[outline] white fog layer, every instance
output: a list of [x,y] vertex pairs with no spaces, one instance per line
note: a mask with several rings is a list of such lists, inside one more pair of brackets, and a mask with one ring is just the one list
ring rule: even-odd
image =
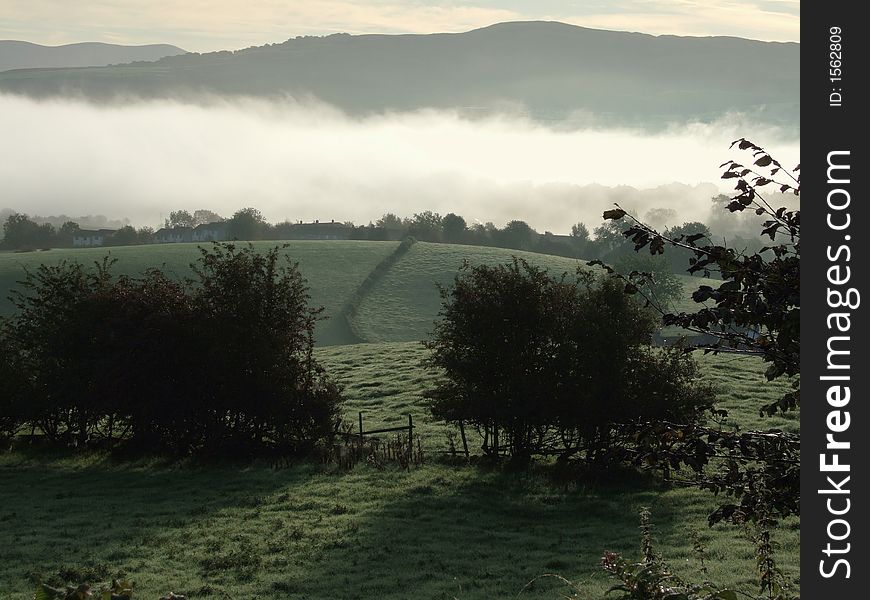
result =
[[711,124],[680,125],[658,134],[609,129],[556,130],[512,115],[473,121],[449,112],[424,111],[355,119],[320,105],[213,99],[201,104],[161,101],[102,106],[76,101],[41,101],[0,94],[0,180],[3,184],[0,206],[32,214],[103,214],[113,218],[127,217],[136,225],[158,225],[170,210],[208,208],[226,216],[244,206],[258,207],[269,221],[329,219],[366,224],[389,211],[404,216],[425,210],[463,214],[469,222],[523,219],[540,231],[567,233],[578,220],[597,225],[602,212],[616,201],[641,214],[652,208],[675,208],[681,221],[708,219],[712,195],[730,190],[719,178],[719,165],[730,158],[747,158],[728,148],[731,141],[744,135],[764,146],[786,166],[799,163],[799,141],[734,115]]

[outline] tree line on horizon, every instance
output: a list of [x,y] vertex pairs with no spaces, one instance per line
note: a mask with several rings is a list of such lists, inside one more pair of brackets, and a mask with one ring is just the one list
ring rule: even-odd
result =
[[[291,222],[269,223],[258,209],[247,207],[237,211],[228,219],[209,209],[172,211],[163,224],[165,229],[191,228],[214,223],[225,223],[226,239],[243,241],[301,239],[306,227],[330,228],[343,239],[376,241],[399,240],[409,236],[421,241],[503,248],[580,259],[596,259],[605,261],[626,273],[639,269],[659,273],[684,273],[689,255],[679,250],[668,256],[654,256],[639,260],[631,243],[611,220],[594,227],[582,222],[574,224],[569,235],[554,234],[548,231],[540,233],[523,220],[511,220],[501,228],[491,222],[470,224],[463,216],[451,212],[444,215],[431,211],[423,211],[406,218],[389,212],[367,225],[356,225],[351,222],[297,223]],[[0,248],[21,251],[74,246],[73,238],[85,229],[71,219],[58,226],[48,219],[20,213],[11,213],[5,220],[2,227],[3,237]],[[152,228],[125,225],[105,237],[104,246],[123,246],[154,243],[156,231]],[[700,234],[706,239],[712,239],[711,227],[701,221],[689,221],[678,225],[662,226],[661,232],[668,237]],[[754,252],[764,244],[759,238],[748,239],[735,234],[733,243]],[[666,209],[651,209],[646,215],[663,223],[673,211]]]

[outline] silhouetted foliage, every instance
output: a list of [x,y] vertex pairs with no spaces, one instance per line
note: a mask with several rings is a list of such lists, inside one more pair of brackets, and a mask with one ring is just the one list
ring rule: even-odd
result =
[[693,422],[712,402],[708,388],[695,384],[696,365],[680,351],[651,349],[649,342],[656,325],[653,315],[623,293],[621,285],[609,279],[597,283],[588,271],[573,280],[564,275],[555,279],[544,270],[516,258],[510,265],[464,267],[450,288],[442,289],[443,306],[432,339],[424,343],[433,352],[429,364],[445,374],[438,387],[428,393],[433,414],[443,420],[473,424],[483,434],[485,451],[491,454],[503,452],[518,456],[552,452],[566,456],[583,451],[588,462],[604,463],[624,459],[620,449],[629,441],[618,434],[622,425],[653,419]]
[[60,246],[72,246],[74,237],[81,229],[79,225],[72,221],[67,221],[61,225],[57,232],[57,239]]
[[0,328],[0,442],[14,434],[24,420],[24,408],[22,404],[22,399],[26,393],[26,384],[18,363],[18,355],[5,331]]
[[[800,195],[799,165],[790,173],[761,147],[743,138],[731,145],[751,155],[751,167],[732,160],[724,163],[723,179],[736,179],[736,194],[725,207],[729,212],[753,211],[764,218],[762,233],[772,244],[750,254],[727,246],[714,244],[704,232],[677,232],[677,236],[662,234],[618,208],[604,212],[604,218],[618,221],[628,216],[632,223],[624,233],[638,251],[648,247],[652,255],[663,254],[666,247],[674,247],[690,253],[688,272],[719,276],[723,282],[717,287],[702,285],[693,294],[694,301],[707,304],[696,312],[673,314],[663,309],[664,323],[711,335],[717,340],[703,348],[706,353],[737,352],[757,355],[770,364],[765,373],[769,381],[783,376],[792,378],[793,390],[773,403],[758,407],[762,416],[796,409],[799,403],[800,247],[800,211],[782,207],[774,209],[758,190],[775,185],[782,194]],[[774,523],[776,518],[800,513],[800,448],[798,436],[777,430],[740,432],[654,422],[641,426],[634,434],[638,442],[637,464],[650,463],[676,468],[687,466],[695,473],[690,483],[728,498],[710,516],[710,524],[726,519],[738,522],[746,520]],[[627,291],[638,291],[631,277],[615,274],[626,282]]]
[[449,213],[442,218],[443,241],[450,243],[464,243],[466,240],[467,224],[464,218],[453,213]]
[[195,227],[197,224],[192,214],[188,211],[184,209],[170,212],[169,218],[165,220],[164,227],[170,228],[181,227]]
[[623,231],[619,224],[604,220],[606,221],[594,229],[594,239],[591,244],[592,250],[591,254],[595,257],[606,262],[612,262],[620,257],[632,253],[632,246],[623,235]]
[[291,452],[304,451],[336,430],[340,393],[313,358],[313,328],[320,309],[309,308],[307,289],[295,263],[282,261],[277,248],[261,254],[250,248],[216,244],[210,249],[201,249],[201,258],[192,266],[197,278],[187,282],[174,281],[155,268],[140,279],[112,276],[112,261],[105,259],[90,270],[75,262],[43,266],[28,275],[16,297],[17,313],[8,323],[9,341],[17,349],[21,367],[31,383],[26,404],[28,413],[18,415],[54,442],[82,445],[96,439],[130,441],[145,448],[189,452],[225,450],[256,451],[269,447]]
[[423,240],[433,242],[437,242],[441,241],[443,227],[441,215],[428,210],[423,212],[414,214],[412,218],[407,224],[407,234],[419,240]]
[[[620,256],[612,266],[615,271],[632,279],[645,293],[657,306],[668,309],[678,300],[683,297],[683,285],[681,281],[672,271],[668,262],[662,256],[652,256],[633,253],[626,255]],[[640,274],[650,275],[641,279]]]
[[267,227],[267,223],[259,210],[250,207],[241,209],[234,214],[228,221],[228,235],[230,239],[241,240],[254,240],[261,239]]
[[588,227],[583,223],[581,222],[571,226],[571,240],[576,252],[577,257],[587,256],[587,252],[590,241],[590,233]]
[[[774,184],[783,192],[799,196],[799,177],[794,177],[760,147],[742,138],[733,143],[753,154],[754,166],[748,168],[734,161],[727,161],[723,179],[737,179],[737,194],[726,208],[732,212],[751,210],[767,219],[762,225],[762,235],[775,242],[755,253],[747,254],[728,246],[712,244],[708,231],[684,232],[695,224],[673,231],[679,235],[661,234],[619,208],[605,212],[603,217],[617,221],[627,216],[633,223],[623,234],[626,239],[630,239],[637,251],[647,247],[652,255],[663,254],[667,245],[690,253],[688,272],[719,276],[724,281],[716,288],[702,285],[693,293],[693,299],[700,303],[712,301],[712,305],[693,313],[665,314],[663,322],[719,338],[708,349],[715,352],[731,349],[739,349],[759,355],[770,364],[766,372],[767,379],[799,375],[800,257],[800,210],[775,209],[757,192],[761,188]],[[761,411],[766,414],[793,409],[797,406],[798,394],[794,392],[787,395],[776,404],[762,407]],[[775,180],[778,174],[787,177],[784,183]]]
[[504,228],[499,231],[496,240],[499,246],[519,250],[532,250],[538,234],[525,222],[518,220],[514,220],[507,223]]
[[55,229],[51,224],[38,224],[24,214],[14,213],[8,217],[3,225],[4,233],[3,245],[9,248],[24,248],[31,249],[47,247],[54,243]]

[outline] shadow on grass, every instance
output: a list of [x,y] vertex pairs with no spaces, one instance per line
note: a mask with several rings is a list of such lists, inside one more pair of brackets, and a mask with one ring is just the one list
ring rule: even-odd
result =
[[[156,597],[171,590],[201,597],[317,599],[408,598],[482,599],[513,598],[531,581],[544,573],[557,573],[579,584],[582,598],[600,598],[610,584],[599,568],[601,552],[613,549],[634,560],[639,552],[638,509],[644,505],[653,509],[657,538],[665,555],[692,547],[685,530],[687,517],[701,524],[705,513],[697,496],[674,495],[651,478],[629,471],[613,471],[606,482],[580,484],[554,476],[553,468],[431,464],[409,471],[363,467],[342,474],[307,463],[278,471],[262,464],[198,466],[194,463],[145,460],[121,463],[100,457],[35,456],[17,453],[0,457],[0,580],[5,599],[30,599],[34,580],[66,569],[66,573],[104,580],[120,568],[134,578],[143,598]],[[555,579],[541,579],[529,587],[520,597],[563,598],[569,590]]]
[[[580,597],[600,598],[612,583],[600,572],[600,557],[604,550],[621,551],[634,558],[639,552],[638,509],[656,504],[660,494],[657,482],[633,472],[616,472],[610,482],[587,485],[555,481],[548,469],[532,468],[525,470],[483,465],[431,471],[427,477],[409,473],[402,491],[373,510],[357,513],[351,508],[346,516],[341,536],[314,550],[307,569],[274,578],[271,589],[288,593],[291,598],[400,598],[489,599],[523,597],[563,598],[573,591],[556,578],[538,579],[524,590],[524,586],[545,573],[556,573],[569,579],[591,594]],[[660,506],[657,512],[657,536],[684,539],[674,507]],[[379,473],[370,473],[371,486],[377,485]]]
[[148,556],[163,553],[170,557],[179,552],[171,546],[194,525],[226,509],[260,507],[268,495],[280,488],[292,488],[305,479],[311,468],[274,469],[266,464],[243,464],[228,462],[203,466],[195,461],[154,458],[134,460],[122,460],[103,455],[78,455],[67,452],[21,449],[12,454],[0,455],[0,581],[1,595],[6,599],[23,585],[30,585],[20,597],[32,597],[33,584],[40,580],[60,584],[63,580],[105,580],[116,575],[118,570],[130,572],[149,563]]

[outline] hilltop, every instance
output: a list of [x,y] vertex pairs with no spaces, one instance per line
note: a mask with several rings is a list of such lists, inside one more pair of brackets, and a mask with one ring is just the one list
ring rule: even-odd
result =
[[57,96],[73,92],[101,101],[137,96],[149,98],[196,98],[212,94],[295,99],[301,102],[320,100],[352,114],[373,114],[431,108],[456,110],[475,117],[506,110],[518,111],[541,121],[585,121],[593,115],[598,123],[651,126],[686,120],[712,120],[731,111],[798,128],[800,46],[796,43],[772,43],[729,37],[677,37],[591,29],[554,22],[510,22],[456,34],[396,35],[331,35],[323,37],[303,37],[243,50],[169,56],[152,63],[81,69],[22,70],[0,74],[0,90],[33,96]]
[[16,69],[97,67],[139,61],[155,61],[165,57],[185,54],[186,50],[167,44],[156,44],[132,46],[94,42],[75,43],[57,46],[46,46],[25,41],[9,40],[0,40],[0,71]]

